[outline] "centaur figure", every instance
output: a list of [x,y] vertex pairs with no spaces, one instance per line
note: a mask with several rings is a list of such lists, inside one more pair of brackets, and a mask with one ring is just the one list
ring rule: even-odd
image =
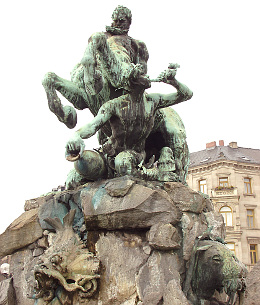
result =
[[[53,73],[47,73],[43,81],[43,85],[46,91],[50,110],[69,128],[75,128],[77,121],[77,116],[75,108],[81,110],[88,108],[94,116],[97,116],[102,105],[108,102],[114,101],[118,99],[122,100],[121,96],[132,96],[136,86],[140,80],[140,75],[145,75],[147,72],[147,63],[149,56],[146,46],[142,41],[136,40],[128,36],[132,16],[130,10],[122,6],[118,6],[112,14],[112,25],[106,28],[106,32],[96,33],[91,36],[82,60],[74,69],[71,74],[71,81],[66,80],[59,77]],[[148,125],[149,132],[144,133],[146,137],[142,144],[144,147],[145,157],[144,164],[155,154],[155,161],[159,159],[161,149],[168,146],[173,152],[173,156],[176,161],[176,172],[181,182],[185,183],[189,158],[184,125],[176,112],[171,108],[161,108],[177,103],[170,103],[163,106],[155,106],[153,110],[153,123]],[[99,143],[108,147],[114,139],[111,121],[113,115],[111,112],[111,117],[99,128]],[[177,84],[176,86],[178,98],[178,103],[191,98],[191,94],[182,94]],[[56,91],[58,91],[75,107],[69,106],[63,106],[58,96]],[[155,94],[150,100],[160,96]],[[158,81],[163,81],[162,78]]]

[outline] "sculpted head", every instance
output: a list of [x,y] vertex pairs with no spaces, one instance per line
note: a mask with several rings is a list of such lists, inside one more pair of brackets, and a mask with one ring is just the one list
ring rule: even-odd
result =
[[134,155],[135,154],[130,151],[126,151],[128,150],[121,152],[116,156],[115,161],[115,167],[116,171],[119,176],[127,175],[131,175],[132,172],[136,164],[136,159]]
[[175,162],[171,148],[167,147],[163,147],[160,152],[160,157],[158,161],[158,165],[157,165],[159,170],[162,171],[174,171],[175,169]]
[[205,299],[210,299],[216,290],[220,292],[224,289],[225,293],[229,296],[238,293],[239,294],[243,292],[246,286],[245,279],[247,272],[246,267],[240,262],[237,259],[234,255],[225,245],[215,241],[209,240],[201,240],[198,244],[196,255],[196,262],[191,283],[193,292],[200,298]]
[[131,25],[132,17],[131,11],[127,8],[121,5],[118,5],[114,11],[113,10],[112,19],[113,21],[110,27],[106,27],[107,32],[109,32],[116,35],[125,34],[127,34]]

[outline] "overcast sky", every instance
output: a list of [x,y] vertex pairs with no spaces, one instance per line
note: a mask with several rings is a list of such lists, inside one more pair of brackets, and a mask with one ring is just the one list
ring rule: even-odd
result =
[[[186,127],[187,139],[191,152],[204,149],[207,142],[224,140],[226,145],[232,141],[237,141],[240,147],[260,148],[259,125],[259,87],[260,55],[259,36],[260,24],[258,0],[236,1],[231,0],[151,1],[121,1],[107,0],[91,1],[75,0],[13,1],[1,1],[0,9],[1,41],[1,151],[1,197],[0,234],[16,218],[22,213],[25,200],[37,197],[64,183],[67,174],[73,165],[64,159],[64,144],[76,130],[92,118],[87,110],[80,111],[78,124],[74,130],[67,129],[48,109],[47,100],[41,81],[45,73],[51,71],[69,80],[71,70],[82,58],[89,37],[92,33],[105,30],[105,25],[110,25],[112,12],[119,3],[131,9],[133,17],[129,35],[146,43],[150,54],[148,65],[148,73],[152,79],[167,67],[169,62],[178,62],[180,66],[176,78],[188,86],[194,93],[193,99],[173,107],[182,118]],[[149,92],[171,92],[172,86],[162,84],[158,85],[154,84]],[[91,149],[98,146],[95,136],[86,142],[86,148]]]

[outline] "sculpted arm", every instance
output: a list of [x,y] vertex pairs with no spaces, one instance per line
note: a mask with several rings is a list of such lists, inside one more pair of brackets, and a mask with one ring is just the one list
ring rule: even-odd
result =
[[116,104],[118,99],[114,99],[103,104],[98,113],[93,120],[85,125],[77,131],[75,132],[73,136],[66,144],[66,156],[70,155],[71,154],[75,155],[76,154],[82,154],[84,150],[85,146],[83,139],[85,139],[89,138],[97,132],[111,117],[115,112],[116,108]]
[[158,81],[166,83],[172,85],[175,89],[176,87],[177,92],[169,94],[160,94],[158,93],[148,94],[148,98],[153,100],[156,104],[156,108],[163,108],[177,104],[190,99],[192,97],[193,93],[187,86],[183,84],[176,80],[175,76],[177,71],[177,69],[168,69],[166,70],[160,74],[156,81]]

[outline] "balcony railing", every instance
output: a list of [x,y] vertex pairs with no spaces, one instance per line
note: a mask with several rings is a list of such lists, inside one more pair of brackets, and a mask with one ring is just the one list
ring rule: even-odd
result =
[[212,197],[233,196],[237,196],[238,195],[237,188],[235,187],[217,187],[211,191],[212,193]]

